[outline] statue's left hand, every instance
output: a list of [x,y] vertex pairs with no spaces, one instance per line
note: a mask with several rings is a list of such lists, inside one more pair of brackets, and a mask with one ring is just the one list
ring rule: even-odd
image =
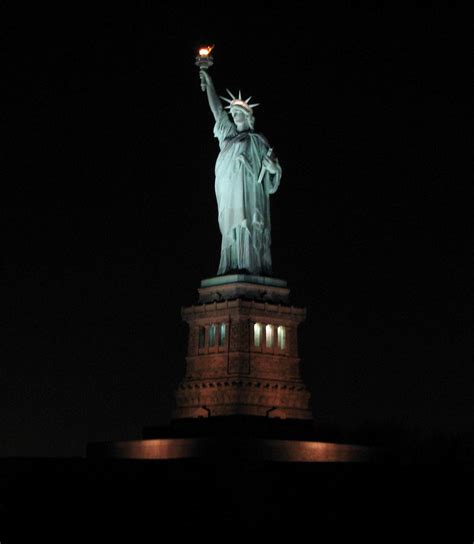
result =
[[276,174],[278,170],[277,161],[276,159],[273,159],[266,156],[263,160],[263,167],[271,174]]

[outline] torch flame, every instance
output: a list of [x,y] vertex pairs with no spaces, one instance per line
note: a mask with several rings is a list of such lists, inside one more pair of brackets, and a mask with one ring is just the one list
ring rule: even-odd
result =
[[202,56],[208,56],[211,52],[214,47],[215,46],[208,46],[199,49],[199,55]]

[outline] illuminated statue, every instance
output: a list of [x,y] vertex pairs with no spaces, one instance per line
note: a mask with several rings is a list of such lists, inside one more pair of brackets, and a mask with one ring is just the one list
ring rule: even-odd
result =
[[240,271],[258,275],[267,275],[271,273],[271,232],[269,196],[277,191],[281,178],[281,168],[265,137],[253,131],[254,125],[253,107],[259,104],[249,104],[250,98],[243,101],[240,92],[238,99],[228,91],[231,99],[223,98],[229,103],[230,117],[226,112],[216,92],[211,78],[206,70],[200,69],[201,86],[206,90],[210,107],[215,119],[214,135],[219,141],[220,150],[215,169],[215,189],[218,207],[218,219],[222,238],[221,255],[218,274]]

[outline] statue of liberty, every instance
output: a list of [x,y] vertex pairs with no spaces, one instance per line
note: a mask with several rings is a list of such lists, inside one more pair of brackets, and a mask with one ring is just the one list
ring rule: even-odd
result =
[[272,268],[270,248],[271,240],[270,204],[269,197],[278,189],[281,177],[281,168],[265,136],[254,132],[254,121],[253,108],[259,104],[250,104],[250,98],[243,100],[240,91],[237,99],[229,90],[230,99],[222,98],[229,103],[230,116],[225,111],[210,76],[206,70],[200,69],[201,86],[206,90],[210,108],[215,119],[214,134],[218,140],[220,149],[215,168],[215,190],[218,208],[218,220],[222,238],[221,254],[218,275],[237,272],[250,273],[256,275],[270,275]]

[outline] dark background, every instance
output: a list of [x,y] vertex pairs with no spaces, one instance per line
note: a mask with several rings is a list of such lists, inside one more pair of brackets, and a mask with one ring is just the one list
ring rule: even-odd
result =
[[139,437],[143,426],[167,423],[172,408],[172,391],[183,375],[187,331],[180,318],[180,306],[196,303],[199,280],[216,275],[220,246],[212,173],[219,148],[212,134],[213,121],[194,64],[196,49],[204,43],[215,43],[212,76],[221,95],[226,87],[262,104],[256,110],[256,128],[269,138],[284,170],[281,187],[272,198],[274,276],[288,280],[293,304],[307,307],[308,317],[299,335],[303,377],[312,393],[316,424],[351,429],[369,425],[453,436],[471,430],[473,378],[471,348],[472,304],[470,281],[472,236],[470,191],[472,174],[468,136],[471,130],[471,19],[460,9],[409,8],[402,10],[361,8],[356,2],[334,10],[309,8],[295,1],[280,7],[197,5],[193,7],[110,7],[109,12],[72,3],[64,10],[41,8],[4,17],[3,127],[6,141],[1,203],[5,237],[1,255],[0,456],[84,456],[87,442]]

